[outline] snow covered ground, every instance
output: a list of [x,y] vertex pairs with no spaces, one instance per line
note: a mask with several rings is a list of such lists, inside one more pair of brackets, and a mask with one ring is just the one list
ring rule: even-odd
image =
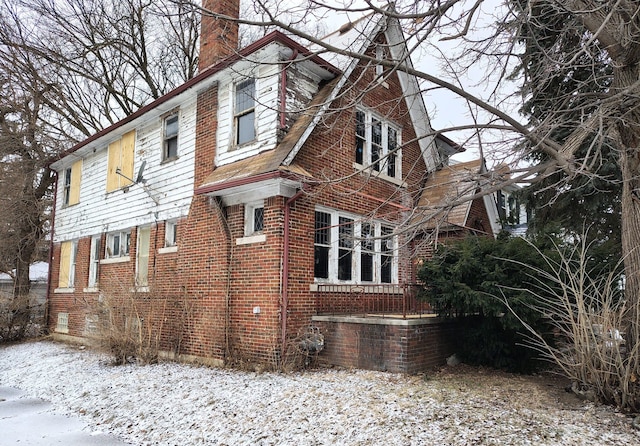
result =
[[31,396],[52,401],[56,413],[79,415],[92,431],[110,432],[135,445],[496,445],[640,445],[640,432],[632,428],[631,419],[609,408],[583,402],[539,378],[515,376],[462,367],[425,376],[408,376],[366,371],[321,370],[295,374],[251,373],[170,363],[147,366],[111,366],[100,354],[46,341],[0,346],[0,385],[21,388]]

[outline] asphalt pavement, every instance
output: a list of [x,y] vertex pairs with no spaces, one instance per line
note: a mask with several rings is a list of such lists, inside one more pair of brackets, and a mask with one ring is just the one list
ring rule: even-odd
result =
[[123,446],[128,444],[114,436],[98,432],[91,432],[79,418],[65,416],[52,413],[52,404],[42,399],[28,397],[22,390],[0,386],[0,445],[43,446],[63,445],[68,446]]

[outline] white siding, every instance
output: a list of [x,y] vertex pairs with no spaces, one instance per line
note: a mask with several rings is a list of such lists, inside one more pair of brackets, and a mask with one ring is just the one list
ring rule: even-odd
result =
[[[133,184],[126,193],[121,190],[106,193],[107,157],[107,144],[86,156],[83,163],[80,190],[79,205],[62,207],[62,181],[58,181],[54,242],[84,237],[110,231],[127,229],[133,227],[186,216],[190,205],[194,186],[193,182],[195,139],[196,101],[192,100],[180,107],[178,159],[162,163],[162,118],[153,119],[137,129],[134,159],[134,176],[138,172],[143,161],[147,161],[143,176],[147,184]],[[122,135],[114,135],[114,140]]]
[[[258,52],[252,56],[251,66],[247,66],[245,70],[235,69],[228,78],[220,81],[219,86],[219,98],[216,165],[224,165],[259,153],[265,150],[274,148],[277,142],[279,91],[279,84],[281,67],[276,63],[279,59],[276,46],[270,46]],[[256,80],[256,141],[233,150],[233,118],[234,83],[242,80],[249,76],[253,76]],[[242,77],[238,72],[244,73]]]

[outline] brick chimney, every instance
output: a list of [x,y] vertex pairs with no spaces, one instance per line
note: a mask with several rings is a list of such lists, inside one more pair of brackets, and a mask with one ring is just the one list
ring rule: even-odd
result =
[[198,67],[200,72],[219,61],[235,53],[238,48],[238,24],[235,22],[211,16],[207,11],[235,18],[238,18],[240,9],[239,0],[203,0],[203,15],[201,23],[200,46],[199,62]]

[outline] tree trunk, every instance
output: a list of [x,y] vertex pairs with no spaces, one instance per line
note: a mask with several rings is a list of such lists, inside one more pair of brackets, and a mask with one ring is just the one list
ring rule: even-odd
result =
[[[616,138],[621,150],[619,162],[623,184],[621,203],[621,237],[625,276],[625,297],[628,317],[627,342],[628,347],[637,345],[640,340],[640,105],[637,99],[630,103],[621,103],[615,127]],[[629,91],[639,78],[640,72],[637,65],[622,66],[614,70],[614,81],[612,85],[612,92]],[[637,359],[639,355],[631,355]],[[638,363],[632,369],[637,369]]]

